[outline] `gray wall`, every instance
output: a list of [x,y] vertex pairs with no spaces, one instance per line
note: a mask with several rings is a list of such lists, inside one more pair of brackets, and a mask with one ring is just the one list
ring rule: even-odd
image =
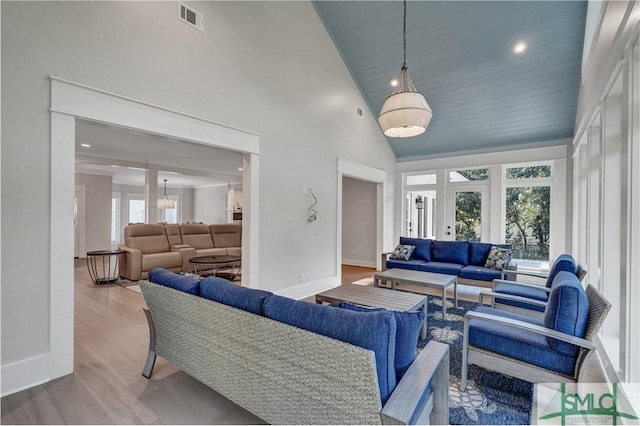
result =
[[[194,7],[205,15],[205,32],[198,31],[177,20],[176,2],[1,2],[2,74],[2,167],[2,241],[1,362],[3,367],[49,352],[50,306],[49,281],[50,187],[59,183],[50,181],[50,75],[62,78],[199,117],[259,135],[261,145],[258,278],[260,287],[275,291],[337,275],[337,157],[349,159],[393,173],[396,161],[376,122],[310,2],[194,2]],[[301,185],[311,186],[319,199],[317,222],[306,223],[307,198],[302,195]],[[33,259],[41,259],[43,267],[33,268]],[[387,199],[392,199],[393,184],[389,183]],[[358,107],[365,109],[364,118],[355,114]]]
[[344,176],[343,180],[342,243],[342,257],[343,264],[372,267],[376,267],[376,234],[377,184]]
[[194,221],[208,223],[226,223],[227,186],[219,186],[194,189]]
[[[100,250],[107,250],[111,248],[111,215],[112,193],[112,180],[111,176],[84,174],[75,174],[75,181],[76,185],[84,185],[86,190],[85,201],[85,251]],[[84,252],[79,255],[84,258]]]

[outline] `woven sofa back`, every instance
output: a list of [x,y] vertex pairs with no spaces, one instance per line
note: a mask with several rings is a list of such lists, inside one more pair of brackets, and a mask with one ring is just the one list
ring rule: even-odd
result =
[[213,224],[209,226],[214,245],[216,248],[237,247],[241,247],[242,235],[242,224]]
[[180,230],[182,237],[182,243],[190,246],[197,250],[202,249],[213,248],[214,246],[209,229],[209,225],[205,224],[180,224]]
[[144,254],[150,254],[170,251],[169,243],[166,236],[164,226],[160,224],[132,224],[125,227],[124,234],[125,245],[132,248],[139,249]]
[[381,406],[373,352],[342,342],[203,298],[144,281],[140,286],[154,322],[156,331],[156,353],[267,422],[273,424],[381,424]]

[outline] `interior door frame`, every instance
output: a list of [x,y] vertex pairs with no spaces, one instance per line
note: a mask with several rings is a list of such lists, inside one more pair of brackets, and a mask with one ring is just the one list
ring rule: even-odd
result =
[[85,246],[86,242],[86,219],[85,215],[86,209],[86,185],[75,185],[75,208],[76,210],[74,216],[75,220],[74,227],[74,257],[81,258],[86,257],[86,250]]
[[491,194],[489,181],[475,181],[477,182],[454,183],[448,183],[446,191],[445,227],[444,240],[455,240],[455,201],[457,192],[481,192],[481,241],[485,242],[490,241],[491,232],[490,215],[491,203],[490,205]]
[[49,325],[49,351],[25,360],[2,366],[2,394],[28,388],[73,372],[74,358],[74,267],[73,263],[74,245],[73,216],[75,177],[75,119],[82,119],[131,129],[241,152],[243,156],[243,213],[242,269],[243,281],[250,287],[258,287],[259,231],[260,137],[256,135],[166,108],[110,92],[51,76],[51,128],[50,221],[49,292],[50,296]]

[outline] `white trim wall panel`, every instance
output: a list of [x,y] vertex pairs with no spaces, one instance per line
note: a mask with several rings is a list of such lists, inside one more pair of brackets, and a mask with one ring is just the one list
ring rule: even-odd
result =
[[[593,39],[585,62],[573,145],[574,201],[589,208],[588,220],[582,220],[580,208],[574,208],[573,247],[578,249],[581,261],[586,261],[591,269],[588,280],[594,284],[599,284],[601,290],[613,305],[601,332],[603,347],[600,357],[611,381],[640,382],[640,329],[636,326],[640,321],[640,315],[637,308],[640,304],[640,269],[639,230],[640,205],[638,201],[640,164],[638,149],[640,145],[640,89],[638,57],[638,48],[640,28],[640,2],[630,1],[603,2],[598,21],[594,28]],[[581,182],[588,179],[588,190],[584,189]],[[585,170],[579,169],[586,160],[589,165]],[[583,241],[587,246],[581,252]],[[599,200],[596,189],[600,190]]]

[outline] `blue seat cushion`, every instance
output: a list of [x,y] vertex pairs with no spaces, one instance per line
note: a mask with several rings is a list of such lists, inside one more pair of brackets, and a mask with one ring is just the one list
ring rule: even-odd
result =
[[486,262],[489,253],[493,245],[491,243],[471,242],[469,244],[469,265],[484,266]]
[[386,263],[387,269],[398,268],[402,269],[415,270],[420,270],[421,266],[428,263],[422,260],[414,259],[406,261],[401,260],[389,259]]
[[463,265],[459,264],[448,263],[438,262],[428,262],[419,266],[418,270],[428,272],[439,273],[451,275],[458,275],[463,267]]
[[377,373],[381,399],[384,404],[396,385],[395,356],[396,320],[392,312],[388,311],[371,312],[367,315],[340,308],[300,301],[275,295],[268,298],[264,304],[264,312],[266,317],[297,327],[345,342],[373,351],[375,355]]
[[181,291],[195,295],[200,295],[200,280],[194,277],[176,273],[167,270],[163,268],[154,268],[148,272],[149,281],[158,284],[173,288]]
[[432,260],[436,262],[449,263],[467,265],[469,260],[469,241],[435,241],[433,241],[433,247]]
[[237,308],[259,315],[263,315],[263,304],[266,299],[272,296],[271,292],[243,287],[235,284],[225,279],[218,277],[207,277],[200,282],[200,295],[205,298]]
[[415,259],[422,260],[428,262],[432,260],[432,240],[428,239],[411,238],[405,237],[400,237],[400,244],[414,246],[415,248],[411,256],[411,259]]
[[565,271],[570,272],[574,274],[577,272],[577,266],[572,256],[568,254],[562,254],[557,257],[552,266],[549,273],[546,283],[547,288],[550,288],[557,273],[561,271]]
[[[506,283],[497,283],[494,288],[494,292],[501,293],[533,299],[547,302],[548,298],[548,293],[542,288],[535,288],[527,286],[523,286]],[[544,312],[545,308],[540,306],[529,304],[522,302],[496,298],[496,303],[500,303],[512,306]]]
[[[550,345],[548,339],[544,336],[518,328],[479,319],[470,319],[469,324],[469,343],[474,346],[567,375],[573,375],[575,363],[574,357],[555,350]],[[475,311],[531,323],[543,326],[542,321],[533,319],[526,316],[487,307],[480,307]]]
[[[421,327],[424,322],[425,316],[424,312],[406,312],[392,311],[396,320],[396,330],[395,367],[397,383],[399,382],[406,371],[415,359],[418,340]],[[385,310],[384,308],[360,306],[349,302],[340,302],[339,307],[354,311],[367,313]]]
[[[554,282],[545,311],[544,322],[545,327],[577,337],[583,338],[586,330],[589,308],[586,293],[577,277],[573,272],[561,271],[555,277]],[[550,346],[557,351],[570,356],[575,356],[578,348],[574,345],[551,338],[548,338]]]
[[483,266],[467,265],[462,268],[459,274],[460,277],[470,279],[477,280],[492,281],[495,279],[500,279],[502,275],[501,272],[491,268],[487,268]]

